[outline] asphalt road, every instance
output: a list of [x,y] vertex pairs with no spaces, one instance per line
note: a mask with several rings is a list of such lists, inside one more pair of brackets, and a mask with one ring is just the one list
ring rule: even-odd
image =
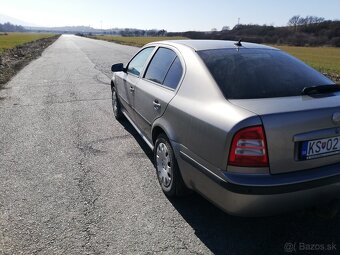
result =
[[[295,244],[296,254],[304,254],[307,250],[301,250],[300,244],[335,244],[340,253],[340,217],[322,218],[310,212],[302,212],[267,218],[247,219],[227,215],[198,195],[194,195],[171,201],[164,196],[159,187],[151,160],[151,152],[127,121],[117,122],[112,115],[110,93],[110,65],[117,62],[126,62],[138,49],[112,43],[64,35],[45,51],[42,56],[26,67],[0,91],[0,254],[211,254],[286,254],[284,247],[289,250],[289,243]],[[323,254],[314,250],[308,254]],[[334,250],[328,254],[336,254]]]

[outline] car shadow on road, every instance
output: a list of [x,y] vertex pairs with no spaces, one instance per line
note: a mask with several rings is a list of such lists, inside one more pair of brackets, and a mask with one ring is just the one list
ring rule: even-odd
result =
[[123,126],[125,130],[131,134],[135,139],[139,145],[142,149],[145,154],[149,159],[152,163],[153,161],[153,153],[146,143],[141,137],[139,134],[134,128],[129,121],[124,118],[118,121]]
[[[340,238],[339,234],[340,224],[340,215],[333,217],[321,217],[315,213],[315,211],[309,210],[271,217],[253,218],[245,218],[228,215],[196,193],[190,196],[169,200],[182,216],[194,230],[197,237],[215,254],[287,254],[290,244],[294,244],[296,252],[304,255],[307,250],[303,250],[304,244],[321,244],[325,246],[334,244],[340,247]],[[337,251],[333,249],[332,254],[336,254]]]
[[[313,252],[313,250],[306,250],[313,247],[307,245],[320,245],[325,246],[335,244],[337,249],[327,252],[330,254],[336,254],[340,249],[340,215],[333,217],[321,217],[310,210],[270,217],[256,218],[245,218],[228,215],[199,195],[194,193],[187,196],[169,200],[183,218],[192,228],[195,232],[195,235],[215,254],[288,254],[292,252],[299,254],[304,254]],[[130,123],[126,119],[119,122],[136,140],[151,162],[153,162],[153,155],[151,150]],[[312,254],[320,254],[317,250]],[[290,251],[293,247],[294,251]]]

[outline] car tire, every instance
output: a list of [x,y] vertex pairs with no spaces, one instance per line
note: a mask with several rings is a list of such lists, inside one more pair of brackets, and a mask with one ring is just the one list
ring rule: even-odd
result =
[[115,86],[113,86],[111,87],[112,93],[112,105],[114,116],[116,120],[121,120],[124,116],[121,109],[121,105],[119,101]]
[[166,135],[165,134],[161,134],[157,137],[154,149],[154,162],[156,170],[157,177],[160,185],[165,195],[169,197],[180,196],[184,195],[188,193],[188,189],[185,185],[182,178],[174,153],[173,149]]

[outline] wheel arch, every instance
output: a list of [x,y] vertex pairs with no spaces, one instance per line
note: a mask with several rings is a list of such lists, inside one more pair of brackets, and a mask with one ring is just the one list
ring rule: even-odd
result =
[[162,118],[158,118],[153,124],[152,129],[152,143],[155,144],[157,138],[160,133],[164,133],[168,138],[171,144],[173,142],[171,141],[176,141],[176,137],[175,133],[170,124],[169,122]]

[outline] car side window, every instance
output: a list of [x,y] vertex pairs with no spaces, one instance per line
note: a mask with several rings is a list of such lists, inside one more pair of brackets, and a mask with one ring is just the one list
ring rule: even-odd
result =
[[128,65],[127,70],[127,72],[135,75],[139,76],[147,60],[154,49],[154,47],[148,47],[139,52],[130,62]]
[[150,62],[144,77],[145,78],[160,84],[163,84],[169,70],[172,65],[177,57],[176,53],[169,49],[160,47],[157,51]]
[[176,57],[176,58],[172,64],[164,80],[163,85],[173,89],[177,89],[176,88],[179,83],[183,73],[183,69],[180,61],[178,57]]

